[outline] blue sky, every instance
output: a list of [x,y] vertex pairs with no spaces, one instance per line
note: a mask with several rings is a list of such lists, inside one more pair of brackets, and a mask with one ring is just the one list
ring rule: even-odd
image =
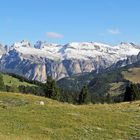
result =
[[39,40],[56,43],[60,43],[64,44],[69,42],[80,41],[94,41],[106,43],[111,44],[117,44],[121,42],[132,42],[140,44],[140,13],[139,9],[140,5],[140,0],[0,0],[0,42],[4,44],[12,44],[13,42],[20,41],[24,39],[28,40],[32,42]]

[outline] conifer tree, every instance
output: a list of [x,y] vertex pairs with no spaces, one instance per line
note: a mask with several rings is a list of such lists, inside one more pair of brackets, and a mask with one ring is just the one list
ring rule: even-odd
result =
[[138,91],[138,89],[136,85],[131,83],[130,85],[126,87],[126,90],[124,94],[124,101],[133,101],[137,99]]
[[55,81],[56,80],[51,79],[53,78],[49,76],[47,77],[47,81],[45,85],[46,85],[45,88],[45,96],[49,98],[56,99],[58,100],[60,95],[59,89]]
[[83,86],[81,91],[79,95],[79,99],[78,100],[79,104],[81,104],[85,103],[89,93],[88,90],[87,86]]
[[0,72],[0,91],[2,91],[6,88],[5,87],[2,74]]

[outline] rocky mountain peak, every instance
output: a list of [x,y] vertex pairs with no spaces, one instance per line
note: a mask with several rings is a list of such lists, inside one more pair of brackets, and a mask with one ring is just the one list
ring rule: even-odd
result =
[[61,45],[50,43],[39,41],[37,41],[34,46],[30,42],[23,40],[23,41],[16,43],[11,47],[9,52],[7,53],[6,54],[2,52],[2,54],[5,54],[1,59],[1,63],[0,70],[2,71],[13,72],[20,75],[23,75],[28,78],[34,80],[42,81],[42,82],[46,80],[47,75],[50,75],[57,80],[66,77],[76,74],[77,74],[94,71],[95,70],[107,68],[111,66],[112,64],[116,64],[119,60],[125,60],[129,57],[133,55],[137,55],[140,51],[140,48],[133,44],[127,43],[122,43],[118,45],[113,47],[109,45],[104,44],[95,42],[75,42],[69,43],[65,45]]
[[21,42],[17,42],[12,45],[12,48],[17,48],[24,47],[28,47],[26,48],[32,47],[32,45],[29,41],[23,40]]

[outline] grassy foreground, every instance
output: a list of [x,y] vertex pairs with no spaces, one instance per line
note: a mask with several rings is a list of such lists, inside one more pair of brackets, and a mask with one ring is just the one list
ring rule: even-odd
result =
[[[102,105],[101,104],[95,105],[89,105],[77,106],[65,103],[59,103],[59,102],[44,98],[30,95],[26,95],[9,93],[0,93],[0,140],[61,140],[111,140],[109,139],[118,140],[140,140],[140,101],[135,102],[131,103],[125,103],[109,105],[106,104]],[[45,101],[45,106],[39,104],[40,101]]]

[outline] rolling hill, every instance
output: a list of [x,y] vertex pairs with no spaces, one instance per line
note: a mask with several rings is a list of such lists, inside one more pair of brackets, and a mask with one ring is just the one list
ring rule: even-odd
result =
[[14,86],[12,85],[19,86],[37,86],[35,85],[25,81],[21,81],[20,79],[15,77],[15,76],[11,74],[10,76],[10,74],[6,74],[5,72],[5,74],[3,73],[2,75],[4,82],[5,85],[10,86]]
[[[91,140],[95,139],[106,140],[110,139],[115,140],[125,139],[136,140],[140,139],[140,101],[129,103],[109,104],[111,105],[103,104],[99,104],[91,105],[93,104],[78,106],[65,103],[61,103],[53,100],[41,97],[30,95],[17,94],[11,93],[0,93],[0,110],[1,114],[0,117],[0,139],[3,140],[62,140],[71,140],[82,139]],[[45,105],[40,105],[39,102],[43,101]]]
[[5,73],[0,73],[1,83],[0,87],[0,91],[8,92],[12,92],[27,94],[32,94],[40,96],[44,96],[45,92],[44,94],[44,87],[42,86],[45,86],[41,83],[36,81],[32,81],[25,78],[21,76],[13,74]]
[[128,80],[134,83],[140,83],[140,68],[131,68],[125,71],[122,71],[122,75],[124,76],[124,79]]

